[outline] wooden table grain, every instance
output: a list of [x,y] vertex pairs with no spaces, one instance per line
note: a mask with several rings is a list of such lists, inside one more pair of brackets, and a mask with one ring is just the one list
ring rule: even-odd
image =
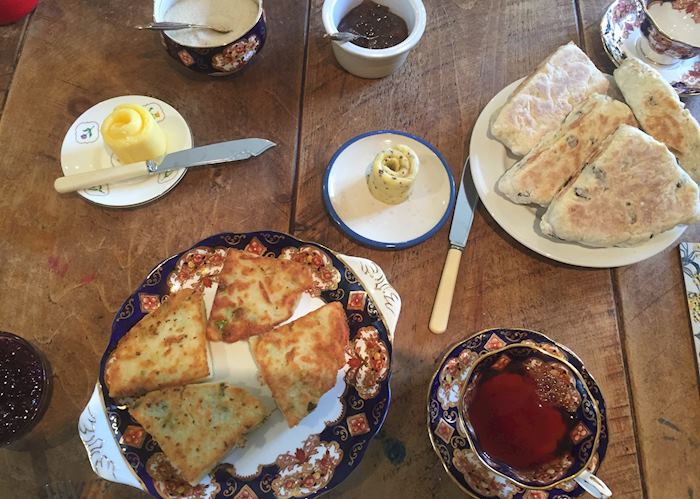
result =
[[[322,0],[280,0],[266,3],[271,35],[258,60],[238,76],[219,80],[194,77],[180,70],[167,58],[154,33],[135,33],[128,27],[149,17],[148,4],[127,1],[56,0],[42,3],[31,17],[0,31],[0,249],[7,261],[0,272],[0,330],[14,331],[36,343],[48,356],[54,371],[54,393],[46,416],[28,438],[0,451],[0,497],[43,497],[45,483],[70,480],[82,489],[82,497],[143,498],[141,491],[95,479],[76,431],[76,420],[91,392],[114,312],[154,263],[210,234],[222,231],[279,230],[378,262],[404,301],[394,351],[391,406],[386,424],[351,477],[327,496],[341,498],[393,498],[408,490],[416,498],[464,496],[443,471],[425,432],[425,391],[439,359],[451,344],[480,329],[497,326],[520,326],[540,330],[576,350],[597,379],[607,400],[611,442],[600,475],[620,498],[691,498],[700,492],[700,398],[677,247],[624,269],[581,269],[552,262],[522,247],[500,228],[482,206],[478,210],[462,262],[449,329],[443,336],[432,335],[426,326],[447,248],[447,227],[422,245],[400,251],[372,251],[348,239],[328,218],[321,199],[321,181],[326,164],[337,147],[360,132],[384,128],[401,129],[425,138],[442,152],[456,176],[462,170],[474,121],[485,104],[504,86],[522,76],[559,45],[574,39],[605,72],[613,68],[600,46],[598,26],[607,0],[491,0],[427,0],[428,24],[424,38],[398,73],[381,80],[364,80],[349,75],[337,65],[323,33],[320,15]],[[228,166],[190,171],[173,192],[146,207],[124,210],[101,208],[72,195],[55,194],[51,182],[60,173],[59,152],[64,132],[80,113],[105,98],[127,94],[153,95],[175,106],[190,123],[196,145],[243,136],[263,136],[280,144],[251,166]],[[683,240],[700,240],[700,228],[690,228]]]

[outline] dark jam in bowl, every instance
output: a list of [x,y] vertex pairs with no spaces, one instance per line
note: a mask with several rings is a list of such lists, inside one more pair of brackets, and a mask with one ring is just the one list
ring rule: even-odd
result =
[[0,446],[7,445],[29,431],[37,423],[45,408],[49,385],[48,369],[36,349],[25,340],[10,333],[0,332]]
[[351,43],[365,48],[374,49],[385,49],[399,44],[408,37],[408,28],[406,22],[399,16],[391,12],[389,8],[368,0],[364,0],[361,4],[348,12],[342,19],[338,27],[338,32],[348,32],[367,37],[357,39]]

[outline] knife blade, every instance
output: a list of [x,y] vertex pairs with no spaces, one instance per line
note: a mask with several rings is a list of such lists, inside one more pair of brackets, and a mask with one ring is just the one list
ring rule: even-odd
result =
[[462,254],[467,242],[478,200],[478,194],[469,170],[469,157],[467,157],[460,179],[458,194],[449,235],[450,248],[448,252],[438,288],[428,328],[435,334],[443,334],[447,328],[459,266]]
[[277,144],[265,139],[251,138],[228,141],[202,146],[168,154],[157,164],[154,160],[98,170],[61,177],[55,180],[54,185],[57,192],[62,193],[71,192],[98,185],[114,183],[173,170],[243,160],[261,154]]

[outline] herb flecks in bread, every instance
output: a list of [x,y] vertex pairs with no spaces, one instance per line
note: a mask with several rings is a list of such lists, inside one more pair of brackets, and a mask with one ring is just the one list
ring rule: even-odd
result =
[[143,318],[122,337],[108,359],[105,367],[104,378],[112,398],[119,398],[139,395],[152,390],[189,383],[209,376],[209,368],[206,339],[206,320],[204,304],[201,293],[188,288],[173,295],[156,310]]
[[151,392],[136,400],[130,409],[130,413],[156,441],[173,466],[191,483],[196,483],[234,447],[243,446],[245,435],[260,424],[267,416],[267,411],[259,400],[244,390],[224,383],[182,386]]
[[264,334],[250,339],[250,346],[264,381],[269,387],[277,404],[291,427],[296,425],[316,407],[322,395],[332,388],[336,383],[338,370],[345,365],[345,349],[349,340],[349,332],[345,312],[340,302],[332,302],[288,324],[284,325]]
[[219,275],[219,282],[207,328],[207,337],[213,341],[236,342],[267,331],[291,317],[304,291],[312,288],[313,282],[311,271],[309,267],[293,261],[258,256],[244,251],[229,249],[225,260],[223,269]]

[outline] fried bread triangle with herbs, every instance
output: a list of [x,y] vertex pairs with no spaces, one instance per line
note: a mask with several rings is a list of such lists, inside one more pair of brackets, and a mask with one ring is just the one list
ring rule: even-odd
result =
[[135,396],[157,389],[186,384],[209,376],[209,366],[206,339],[206,314],[202,294],[191,289],[185,289],[173,295],[157,309],[143,318],[122,337],[108,359],[105,367],[104,376],[111,397],[116,398]]
[[213,384],[196,384],[151,392],[136,400],[128,411],[157,442],[167,458],[186,480],[194,485],[233,448],[243,446],[245,435],[264,421],[269,412],[258,399],[243,389],[223,383]]
[[218,286],[207,328],[207,337],[213,341],[236,342],[267,331],[291,317],[304,291],[313,287],[311,270],[305,265],[292,261],[257,256],[251,253],[229,248],[219,279]]
[[339,302],[332,302],[288,324],[280,326],[273,330],[250,339],[250,346],[264,381],[270,389],[277,405],[285,417],[290,427],[295,426],[316,407],[321,396],[335,385],[338,371],[345,363],[345,349],[349,340],[349,330],[344,309]]

